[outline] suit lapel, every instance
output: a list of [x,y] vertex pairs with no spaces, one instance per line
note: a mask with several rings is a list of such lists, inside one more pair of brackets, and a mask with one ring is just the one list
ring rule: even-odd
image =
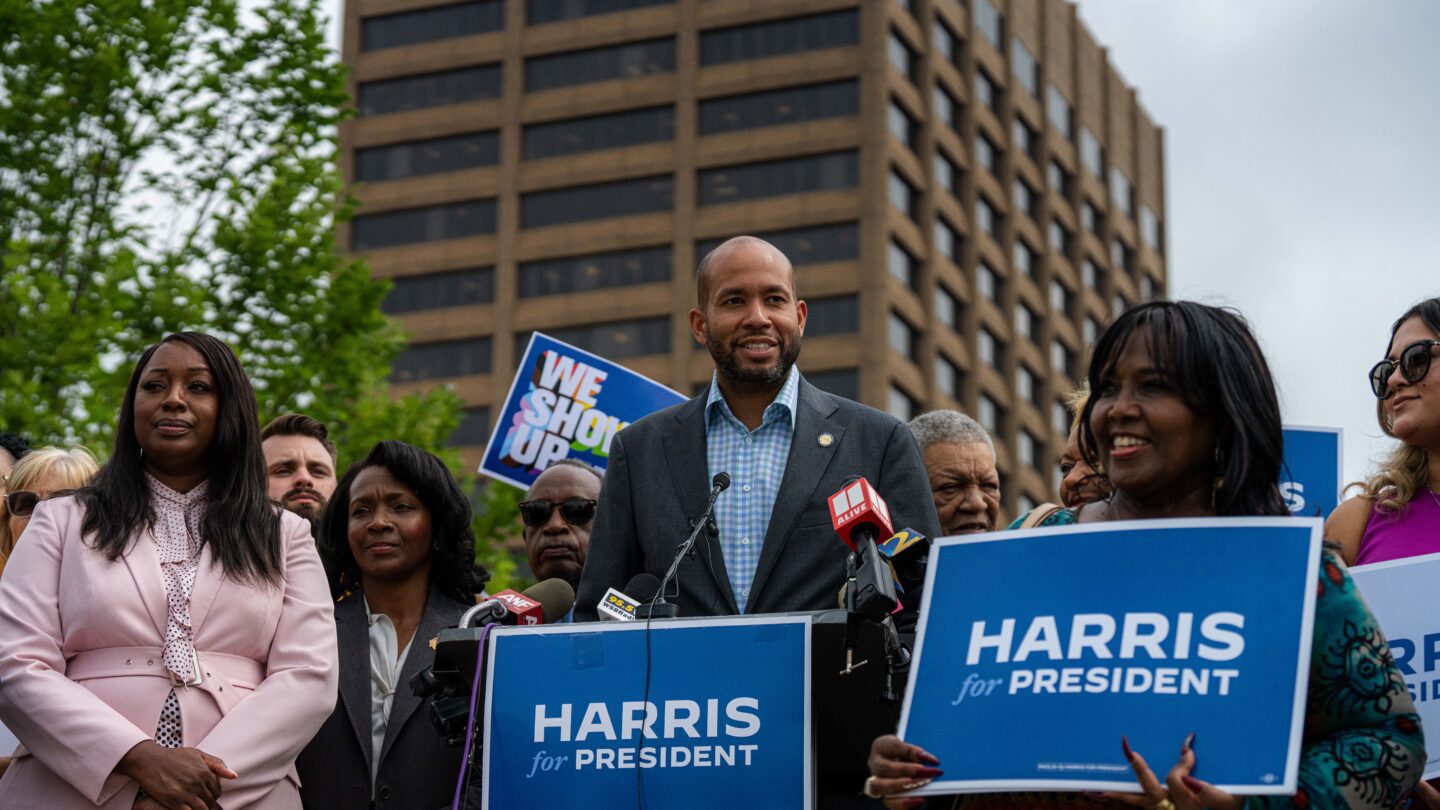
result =
[[339,683],[340,701],[344,706],[362,750],[366,753],[366,762],[371,761],[372,754],[370,666],[368,624],[363,597],[357,592],[335,606],[335,618],[337,627],[340,679]]
[[396,738],[421,702],[409,687],[409,680],[424,667],[433,662],[433,654],[428,654],[430,640],[436,637],[442,628],[458,623],[461,613],[460,606],[450,599],[432,589],[428,595],[424,613],[411,641],[392,701],[380,757],[382,763],[387,756]]
[[189,610],[192,630],[192,635],[197,634],[226,580],[223,570],[213,569],[214,559],[208,542],[202,548],[195,581],[192,588]]
[[154,624],[162,641],[166,635],[168,611],[168,599],[161,573],[157,546],[151,530],[146,528],[122,557],[135,583],[142,601]]
[[[705,409],[706,395],[702,394],[693,398],[675,413],[675,421],[671,424],[663,441],[664,454],[680,511],[686,519],[698,517],[704,509],[709,495],[709,480]],[[703,535],[696,543],[697,553],[704,555],[707,563],[704,567],[710,572],[731,613],[738,613],[724,559],[717,544]],[[685,539],[681,535],[663,547],[667,555],[673,555],[675,547]],[[663,563],[668,566],[671,558],[667,556]],[[700,469],[696,469],[696,459],[700,460]]]
[[[834,402],[823,396],[801,377],[799,384],[796,417],[790,452],[767,530],[747,605],[760,605],[760,595],[792,534],[796,522],[810,500],[843,438],[844,428],[830,419],[838,407]],[[821,433],[829,433],[833,439],[826,447],[817,440]]]

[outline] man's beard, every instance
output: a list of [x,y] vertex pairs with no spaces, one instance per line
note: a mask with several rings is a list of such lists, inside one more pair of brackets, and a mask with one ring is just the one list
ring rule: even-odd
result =
[[[779,337],[779,357],[771,367],[744,369],[736,358],[737,349],[729,349],[711,335],[707,327],[706,334],[706,345],[720,377],[735,387],[753,390],[765,390],[781,384],[788,376],[800,353],[801,342],[798,336],[791,342]],[[744,338],[737,340],[737,344],[744,342]]]
[[[281,502],[284,508],[312,522],[317,525],[324,512],[328,502],[318,491],[311,489],[296,489],[288,492],[282,497]],[[292,500],[301,493],[310,495],[314,500],[296,503]]]

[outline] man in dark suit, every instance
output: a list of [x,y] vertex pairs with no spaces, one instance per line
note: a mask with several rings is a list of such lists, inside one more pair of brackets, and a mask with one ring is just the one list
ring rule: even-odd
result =
[[793,270],[784,255],[763,240],[742,236],[729,240],[707,255],[697,270],[697,307],[689,312],[692,334],[711,354],[716,370],[710,388],[686,403],[649,415],[619,432],[614,439],[575,608],[576,621],[596,620],[596,605],[610,586],[621,590],[640,571],[662,577],[706,503],[713,474],[727,471],[732,482],[716,503],[719,537],[700,536],[694,555],[682,561],[677,572],[681,616],[752,614],[835,608],[848,550],[832,529],[827,500],[851,476],[865,476],[886,500],[896,528],[907,526],[934,537],[938,522],[920,452],[905,425],[887,414],[813,388],[794,368],[805,326],[806,304],[796,297]]

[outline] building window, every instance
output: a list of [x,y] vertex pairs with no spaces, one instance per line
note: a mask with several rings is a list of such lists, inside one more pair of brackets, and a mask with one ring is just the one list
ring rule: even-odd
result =
[[954,190],[958,177],[958,170],[953,163],[941,150],[937,149],[932,160],[932,174],[936,189]]
[[932,38],[934,51],[944,58],[947,62],[956,63],[960,56],[960,49],[957,36],[946,23],[937,17],[932,26]]
[[976,224],[978,229],[998,239],[1001,223],[1001,219],[987,199],[979,197],[976,204]]
[[1071,353],[1064,344],[1058,341],[1052,341],[1051,348],[1051,355],[1050,359],[1053,370],[1068,378],[1071,374],[1072,357]]
[[498,163],[498,132],[490,131],[374,147],[357,149],[355,153],[355,180],[364,182],[392,180],[491,165]]
[[828,298],[807,300],[808,311],[806,325],[806,336],[810,338],[854,333],[859,331],[859,317],[858,298],[854,295]]
[[961,310],[961,305],[955,296],[951,294],[947,288],[942,285],[937,284],[935,293],[934,312],[937,321],[952,329],[958,329]]
[[351,226],[351,250],[362,251],[407,244],[438,241],[494,233],[496,217],[496,200],[486,199],[355,216]]
[[532,25],[541,24],[672,3],[675,0],[528,0],[526,4],[527,8],[527,22]]
[[959,109],[959,105],[950,92],[937,82],[932,91],[932,105],[934,109],[934,117],[936,121],[942,122],[952,129],[957,129],[957,113]]
[[1161,240],[1159,220],[1154,211],[1147,205],[1141,204],[1139,222],[1141,242],[1147,247],[1154,251],[1160,251]]
[[1111,259],[1113,270],[1120,271],[1130,270],[1131,265],[1131,251],[1121,239],[1116,239],[1112,242]]
[[1127,310],[1132,305],[1121,293],[1114,296],[1112,303],[1112,318],[1117,317]]
[[365,52],[501,30],[504,26],[504,0],[476,0],[474,1],[365,18],[361,22],[361,50]]
[[[846,222],[766,232],[756,234],[785,255],[794,267],[806,265],[851,260],[859,258],[859,232],[857,222]],[[724,242],[723,238],[696,242],[696,255],[703,257]]]
[[960,264],[959,250],[960,246],[960,237],[952,226],[943,217],[937,217],[933,227],[935,246],[937,255],[945,257],[955,264]]
[[1082,336],[1086,346],[1093,347],[1100,333],[1100,329],[1099,324],[1090,317],[1086,317],[1083,324],[1082,331]]
[[475,446],[484,445],[488,440],[490,432],[490,411],[488,407],[481,406],[462,409],[459,423],[447,441],[447,446]]
[[859,400],[858,369],[842,369],[838,370],[815,372],[804,372],[805,380],[817,388],[830,394],[852,400]]
[[1068,228],[1058,221],[1052,219],[1049,225],[1048,235],[1050,248],[1055,253],[1068,256],[1070,250],[1072,235]]
[[1020,117],[1016,115],[1012,122],[1012,146],[1016,152],[1034,157],[1038,145],[1038,136],[1029,125]]
[[974,0],[973,10],[975,29],[997,49],[1001,47],[1002,41],[1002,18],[995,6],[990,0]]
[[1035,375],[1025,366],[1022,363],[1017,370],[1016,375],[1016,393],[1019,398],[1025,401],[1034,401],[1037,385]]
[[1003,417],[1003,412],[993,399],[986,395],[980,395],[978,402],[978,420],[983,428],[993,434],[998,434],[1001,430],[1001,421]]
[[1072,417],[1069,410],[1065,404],[1060,402],[1054,402],[1052,405],[1052,430],[1056,435],[1068,437],[1072,420]]
[[989,265],[982,261],[977,269],[976,278],[976,287],[978,295],[987,300],[998,303],[1001,297],[1001,283],[998,275]]
[[1051,190],[1061,197],[1069,198],[1072,184],[1072,174],[1056,161],[1052,160],[1047,166],[1047,181]]
[[403,383],[489,373],[492,367],[492,340],[488,336],[441,342],[410,344],[395,359],[389,380],[393,383]]
[[498,98],[501,91],[501,68],[499,63],[432,73],[359,83],[357,97],[358,114],[362,117],[435,107],[479,100]]
[[890,63],[898,72],[913,84],[919,84],[917,76],[917,57],[914,50],[903,40],[897,32],[890,30],[887,46],[887,56]]
[[887,254],[887,263],[890,274],[908,288],[915,289],[918,278],[918,262],[905,248],[891,240]]
[[[1017,458],[1020,463],[1033,469],[1039,469],[1039,457],[1036,440],[1027,430],[1021,430],[1017,436]],[[1033,509],[1033,504],[1028,508]]]
[[1031,97],[1039,97],[1039,74],[1038,65],[1034,56],[1018,37],[1012,39],[1011,57],[1012,73],[1017,80]]
[[1012,254],[1012,260],[1015,271],[1033,277],[1036,269],[1035,262],[1035,253],[1025,240],[1017,238]]
[[[549,328],[541,330],[548,336],[609,359],[615,359],[668,353],[671,347],[670,321],[666,315],[658,317],[560,328]],[[531,332],[523,332],[516,335],[515,345],[520,348],[528,344]]]
[[673,204],[673,179],[668,175],[648,177],[521,194],[521,228],[540,227],[672,210]]
[[1142,276],[1139,284],[1142,301],[1148,302],[1156,300],[1156,286],[1153,280],[1148,276]]
[[411,312],[488,303],[494,301],[495,275],[493,266],[395,278],[382,304],[382,312],[395,315]]
[[981,328],[977,336],[977,356],[981,362],[992,367],[998,367],[1000,360],[1000,348],[998,340],[987,329]]
[[526,126],[523,132],[523,153],[525,159],[534,159],[672,140],[675,134],[674,107],[665,106]]
[[1112,167],[1110,190],[1112,202],[1128,216],[1133,216],[1132,205],[1133,205],[1131,184],[1119,167]]
[[1095,290],[1099,290],[1100,276],[1099,269],[1088,257],[1082,262],[1081,269],[1081,278],[1082,282],[1087,289]]
[[701,32],[701,66],[707,66],[838,47],[851,46],[859,43],[859,22],[857,10],[850,10],[744,25]]
[[676,46],[673,38],[657,39],[528,58],[525,63],[526,87],[527,91],[538,91],[611,80],[632,78],[673,72],[676,64]]
[[1052,280],[1049,290],[1049,301],[1052,312],[1059,314],[1069,313],[1072,297],[1070,291],[1064,284],[1057,280]]
[[671,247],[666,245],[649,248],[635,249],[591,255],[540,260],[520,263],[518,270],[519,298],[529,298],[617,287],[666,282],[672,278]]
[[1103,237],[1103,227],[1104,219],[1102,214],[1088,201],[1084,201],[1081,207],[1081,226],[1083,230],[1090,232],[1098,236]]
[[915,120],[893,97],[889,104],[887,114],[887,122],[890,134],[913,151],[917,151],[917,124]]
[[1033,338],[1035,319],[1034,313],[1024,303],[1017,303],[1015,309],[1015,324],[1016,334],[1028,338]]
[[917,362],[918,347],[918,336],[915,329],[901,316],[892,311],[890,315],[888,327],[888,338],[891,349],[901,356],[913,362]]
[[976,162],[992,174],[998,174],[998,149],[984,133],[977,133],[975,144],[975,154]]
[[858,82],[854,79],[704,100],[700,101],[699,116],[700,134],[707,135],[854,115],[858,114]]
[[1103,165],[1104,159],[1104,152],[1103,147],[1088,127],[1082,126],[1079,130],[1079,148],[1081,163],[1090,174],[1098,179],[1103,179],[1104,175]]
[[914,219],[918,202],[918,196],[916,191],[905,178],[892,168],[888,178],[887,189],[888,198],[893,206],[910,218]]
[[1046,109],[1048,124],[1067,140],[1072,139],[1072,110],[1069,102],[1056,85],[1052,83],[1047,85]]
[[937,354],[934,369],[935,384],[938,391],[956,400],[960,399],[961,387],[961,374],[958,368],[942,354]]
[[982,69],[977,69],[975,73],[975,99],[984,106],[994,110],[998,107],[1000,96],[1000,90],[992,78]]
[[699,204],[703,206],[786,195],[855,187],[858,182],[858,155],[853,151],[778,160],[703,170],[699,174]]
[[1033,219],[1036,205],[1036,198],[1035,193],[1025,181],[1017,176],[1012,185],[1012,210],[1022,212]]
[[918,404],[907,394],[893,385],[888,388],[887,407],[887,412],[896,418],[907,422],[915,416],[919,410]]

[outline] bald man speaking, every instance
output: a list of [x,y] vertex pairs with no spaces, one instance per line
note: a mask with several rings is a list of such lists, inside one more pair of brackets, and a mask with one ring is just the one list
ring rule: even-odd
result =
[[681,561],[677,574],[679,615],[690,617],[834,609],[848,550],[832,529],[827,500],[851,476],[865,476],[886,500],[896,528],[906,525],[934,538],[939,527],[921,454],[905,425],[889,415],[812,387],[796,368],[806,321],[806,304],[797,297],[791,263],[778,249],[761,239],[741,235],[722,244],[701,260],[696,274],[697,306],[688,313],[693,338],[708,349],[715,367],[709,387],[691,400],[641,419],[615,435],[575,608],[576,621],[596,620],[596,605],[610,587],[621,589],[641,571],[662,578],[695,519],[703,514],[714,474],[727,472],[732,482],[715,503],[719,538],[700,536],[694,554]]

